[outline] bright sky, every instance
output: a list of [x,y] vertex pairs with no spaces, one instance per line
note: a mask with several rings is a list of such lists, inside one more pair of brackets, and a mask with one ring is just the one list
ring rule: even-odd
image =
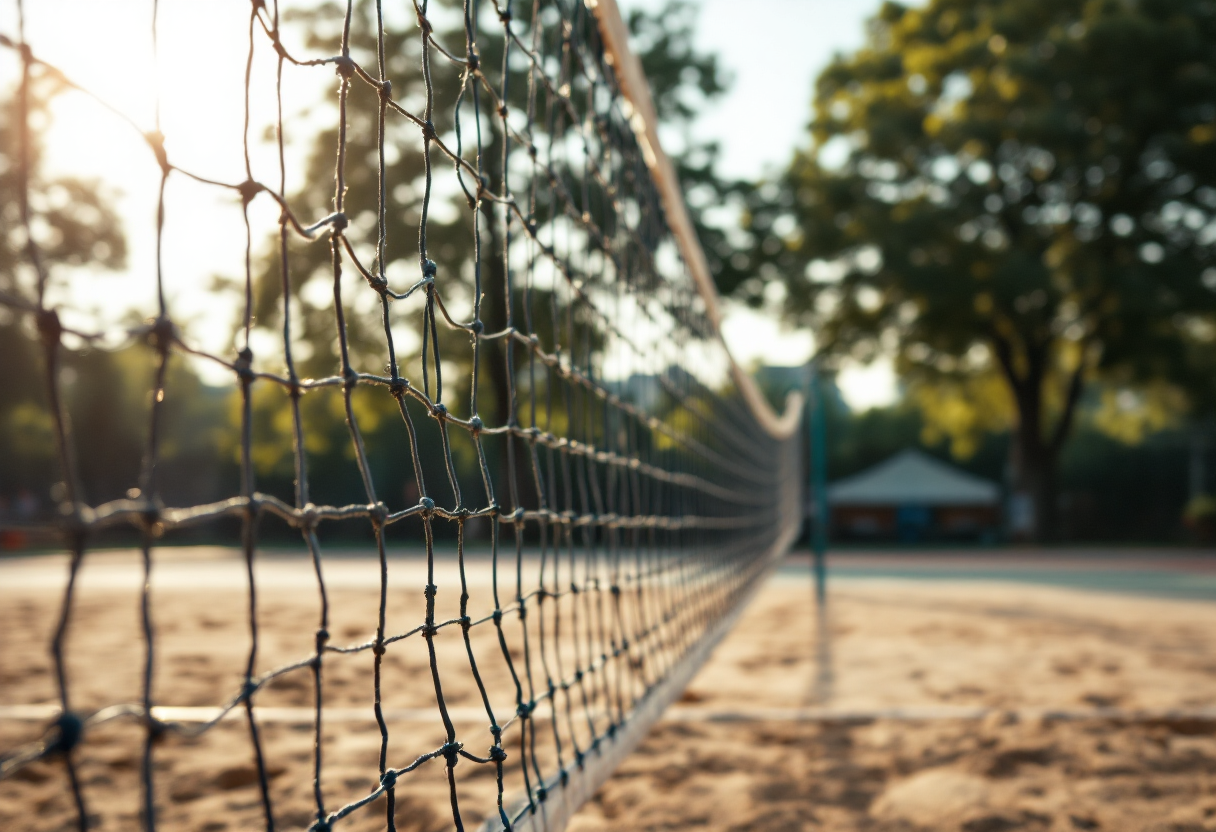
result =
[[[247,46],[248,0],[160,0],[161,55],[154,64],[149,33],[151,0],[27,0],[27,38],[36,52],[131,118],[143,130],[152,130],[159,93],[161,125],[171,158],[190,171],[232,183],[245,179],[241,149],[243,72]],[[881,0],[748,0],[700,0],[700,48],[717,52],[734,77],[734,86],[722,103],[703,115],[698,131],[720,137],[725,173],[751,178],[778,171],[804,139],[813,79],[835,52],[854,48],[862,42],[864,19],[876,10]],[[111,190],[125,219],[131,252],[125,274],[88,276],[95,284],[89,303],[104,314],[134,308],[154,310],[154,219],[159,172],[134,129],[78,94],[60,98],[49,138],[48,163],[51,169],[98,179]],[[187,330],[210,349],[225,349],[231,323],[232,308],[208,290],[214,275],[238,276],[243,273],[244,232],[234,195],[174,176],[170,179],[165,237],[165,273],[175,275],[168,292],[176,320],[187,310]],[[741,363],[800,364],[814,349],[810,333],[786,331],[769,316],[731,306],[724,330],[730,347]],[[850,368],[840,378],[846,400],[858,409],[887,402],[896,395],[889,364],[867,368]],[[289,116],[318,101],[333,86],[331,70],[286,72],[285,108]],[[267,60],[255,63],[253,109],[256,115],[250,135],[258,137],[273,115],[273,80]],[[255,140],[253,164],[258,177],[273,182],[274,156],[271,147]],[[0,33],[16,35],[16,0],[0,0]],[[253,202],[254,226],[273,227],[277,213],[269,199]],[[18,64],[11,50],[0,50],[0,84],[7,86],[17,77]],[[650,0],[622,0],[626,9]],[[306,147],[303,142],[293,150],[297,160]],[[258,46],[267,53],[265,38],[259,35]]]

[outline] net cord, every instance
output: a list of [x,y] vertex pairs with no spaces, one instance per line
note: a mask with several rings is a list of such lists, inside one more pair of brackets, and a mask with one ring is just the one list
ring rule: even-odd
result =
[[674,166],[662,147],[657,132],[658,119],[648,83],[640,62],[629,46],[628,31],[615,0],[585,0],[595,15],[611,63],[614,67],[623,93],[633,110],[630,122],[660,197],[668,225],[706,309],[706,314],[729,360],[731,375],[751,414],[765,431],[775,439],[789,439],[798,428],[804,407],[803,396],[797,391],[790,392],[781,415],[776,413],[751,377],[734,359],[722,335],[721,302],[705,255],[688,212]]

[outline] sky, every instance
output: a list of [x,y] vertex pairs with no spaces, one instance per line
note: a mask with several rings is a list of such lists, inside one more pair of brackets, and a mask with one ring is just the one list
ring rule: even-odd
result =
[[[160,122],[171,157],[189,170],[230,183],[245,179],[241,147],[244,58],[247,47],[248,0],[160,0],[160,56],[154,61],[149,35],[150,0],[39,0],[27,4],[27,38],[36,54],[54,64],[148,131],[156,124],[158,96]],[[878,8],[880,0],[699,0],[698,47],[716,53],[735,81],[722,100],[699,117],[697,131],[720,139],[723,174],[752,178],[776,174],[805,140],[814,77],[835,53],[861,45],[864,20]],[[159,172],[133,128],[79,94],[60,98],[48,138],[48,168],[99,180],[128,220],[129,263],[125,273],[96,277],[90,302],[100,314],[128,308],[153,309],[154,219]],[[169,287],[175,316],[210,349],[223,349],[231,328],[232,307],[208,290],[214,275],[241,274],[245,231],[230,194],[176,177],[170,179],[165,237],[166,271],[182,277]],[[744,364],[803,364],[813,351],[813,338],[806,331],[788,331],[771,317],[729,303],[723,334],[737,360]],[[897,393],[889,362],[871,366],[846,368],[839,380],[846,400],[856,409],[889,403]],[[287,74],[286,111],[298,112],[330,91],[332,76],[328,72]],[[273,82],[267,61],[254,65],[253,134],[258,135],[273,113]],[[0,32],[16,34],[16,0],[0,0]],[[19,66],[11,50],[0,50],[0,85],[15,80]],[[273,225],[276,212],[269,200],[254,200],[253,222]],[[254,142],[254,168],[275,170],[271,147]],[[307,146],[289,147],[289,189]],[[621,0],[625,10],[653,0]]]

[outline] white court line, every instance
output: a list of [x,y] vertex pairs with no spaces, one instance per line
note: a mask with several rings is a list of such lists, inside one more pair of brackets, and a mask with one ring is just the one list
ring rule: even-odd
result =
[[[908,721],[981,720],[993,715],[1030,719],[1070,721],[1101,720],[1124,722],[1216,721],[1216,707],[1167,709],[1078,708],[997,708],[945,705],[869,708],[803,707],[797,708],[727,708],[672,706],[663,713],[662,721],[727,723],[782,722],[868,722],[878,720]],[[157,720],[185,723],[205,723],[214,719],[221,709],[208,706],[153,706],[153,715]],[[257,707],[253,711],[259,723],[311,724],[315,717],[314,709],[307,707]],[[0,705],[0,721],[51,721],[61,712],[57,704]],[[385,720],[396,722],[440,723],[439,711],[435,708],[389,708],[384,710]],[[375,718],[370,708],[333,707],[322,709],[325,723],[349,723],[374,722]],[[486,721],[485,709],[473,707],[448,708],[450,718],[457,723],[477,723]],[[223,719],[237,721],[245,719],[243,707],[228,712]]]

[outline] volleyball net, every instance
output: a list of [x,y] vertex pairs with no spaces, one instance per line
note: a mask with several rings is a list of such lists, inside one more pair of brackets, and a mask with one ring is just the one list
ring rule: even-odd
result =
[[[385,26],[380,2],[319,6],[338,48],[304,55],[289,47],[278,2],[255,0],[249,9],[248,62],[271,61],[278,95],[274,120],[277,163],[264,171],[252,162],[245,130],[245,178],[225,183],[177,166],[160,131],[131,124],[162,180],[156,228],[158,253],[167,211],[164,183],[185,176],[239,201],[247,226],[245,281],[229,289],[240,318],[234,355],[202,349],[166,296],[174,275],[157,260],[157,304],[144,323],[115,333],[67,324],[50,288],[63,279],[42,255],[35,181],[17,171],[24,250],[0,302],[36,343],[62,483],[56,531],[71,557],[51,653],[60,712],[41,740],[0,752],[0,778],[42,759],[63,760],[80,828],[90,828],[89,789],[75,770],[93,732],[111,720],[134,720],[143,726],[139,798],[144,829],[155,829],[163,799],[155,760],[167,735],[200,736],[236,713],[244,720],[265,828],[282,828],[258,698],[288,675],[309,680],[313,742],[310,830],[333,830],[357,814],[383,816],[385,828],[396,829],[395,794],[421,768],[444,769],[454,827],[482,821],[487,829],[561,829],[682,690],[800,527],[799,401],[778,417],[728,354],[721,336],[719,302],[670,162],[658,142],[655,107],[614,0],[539,0],[526,4],[415,0],[408,39]],[[240,547],[247,567],[249,650],[242,683],[202,722],[174,721],[154,695],[158,672],[152,578],[163,538],[186,528],[206,529]],[[72,421],[62,393],[64,356],[85,346],[141,343],[156,365],[140,475],[124,499],[91,503],[78,471]],[[100,534],[120,526],[138,534],[144,577],[140,608],[144,656],[141,700],[82,710],[73,702],[71,634],[76,578]],[[175,362],[203,362],[229,375],[239,411],[239,474],[226,497],[203,504],[166,505],[162,465],[164,408],[175,398],[170,369]],[[260,657],[257,564],[265,521],[294,528],[316,574],[315,649],[284,665],[265,667]],[[305,215],[315,204],[288,187],[283,80],[304,72],[337,75],[330,206],[321,216]],[[370,669],[366,702],[381,738],[374,789],[353,794],[325,781],[326,668],[334,661],[364,662]],[[362,522],[380,560],[380,590],[368,599],[376,634],[368,641],[341,645],[330,631],[325,526]],[[384,712],[385,657],[421,641],[430,670],[407,683],[432,688],[440,745],[403,751]],[[310,468],[310,396],[339,403],[359,490],[344,504],[314,499],[329,489]],[[29,87],[41,76],[82,91],[17,30],[0,41],[21,57],[16,160],[31,158]],[[391,548],[401,535],[426,563],[421,619],[393,628]],[[383,463],[364,440],[365,399],[393,412],[411,488],[385,493]],[[281,456],[290,460],[294,494],[260,490],[255,433],[266,400],[284,414]],[[320,272],[332,292],[327,338],[301,320],[300,285]],[[485,769],[493,772],[495,803],[471,806],[460,784]],[[455,688],[472,691],[478,719],[455,718],[445,699]],[[330,345],[333,362],[326,375],[307,375],[301,352],[316,366],[317,343]],[[278,223],[258,229],[249,209],[259,201],[277,205]],[[277,321],[277,347],[254,335],[267,317]],[[492,573],[487,589],[467,579],[473,568]]]

